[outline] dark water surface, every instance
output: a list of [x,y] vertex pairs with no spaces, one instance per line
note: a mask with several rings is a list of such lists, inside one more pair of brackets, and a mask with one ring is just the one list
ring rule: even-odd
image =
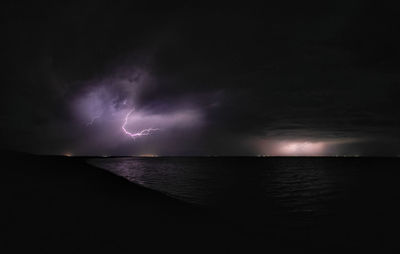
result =
[[215,157],[207,158],[185,157],[158,157],[156,158],[117,158],[91,159],[89,163],[125,177],[131,181],[149,188],[163,192],[178,199],[217,210],[241,224],[264,230],[272,230],[286,234],[303,234],[303,238],[308,237],[310,241],[331,243],[342,241],[355,246],[364,246],[373,240],[375,249],[383,248],[396,239],[400,230],[398,201],[400,201],[400,160],[396,158],[339,158],[317,157],[270,157],[266,158],[248,157]]
[[88,162],[94,165],[106,169],[131,181],[149,188],[160,191],[179,199],[195,204],[220,208],[230,208],[240,206],[264,211],[302,215],[324,216],[329,214],[337,203],[347,201],[352,198],[359,198],[359,200],[383,201],[399,195],[400,160],[393,158],[339,158],[281,157],[270,158],[244,157],[214,157],[210,158],[182,157],[176,157],[134,158],[115,158],[93,159]]

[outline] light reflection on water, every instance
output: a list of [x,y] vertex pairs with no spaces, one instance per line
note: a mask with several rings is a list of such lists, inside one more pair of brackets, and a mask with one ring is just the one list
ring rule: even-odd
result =
[[248,230],[256,236],[261,232],[268,232],[270,239],[296,239],[297,244],[302,243],[312,246],[316,243],[321,243],[321,246],[331,246],[340,242],[352,243],[355,236],[363,242],[377,241],[375,235],[383,236],[384,241],[392,228],[396,233],[400,225],[398,201],[400,197],[400,160],[395,158],[366,158],[276,157],[260,158],[238,157],[192,158],[111,158],[90,160],[91,164],[108,170],[146,187],[157,190],[184,201],[210,208],[213,213],[241,228]]
[[337,170],[334,163],[314,158],[187,158],[170,157],[144,158],[127,157],[129,158],[120,158],[93,159],[88,162],[94,165],[106,169],[131,181],[152,189],[160,191],[184,201],[200,205],[223,208],[245,206],[249,209],[255,209],[263,212],[274,213],[311,213],[315,215],[322,215],[328,212],[326,204],[340,195],[342,188],[342,179],[338,178]]

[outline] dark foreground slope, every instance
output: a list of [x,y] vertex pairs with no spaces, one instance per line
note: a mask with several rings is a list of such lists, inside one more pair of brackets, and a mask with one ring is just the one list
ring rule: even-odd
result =
[[[3,153],[1,159],[2,164],[0,182],[0,253],[184,253],[400,253],[398,241],[400,237],[400,209],[397,204],[400,199],[400,173],[398,169],[399,161],[394,159],[370,159],[330,161],[338,169],[335,174],[349,184],[343,191],[343,197],[330,205],[330,217],[292,217],[288,216],[272,217],[268,215],[268,207],[259,210],[239,202],[227,210],[215,211],[193,206],[168,197],[160,193],[140,187],[122,178],[100,169],[87,165],[84,158],[75,158],[36,156],[11,153]],[[349,166],[359,169],[357,174],[349,173],[345,169]],[[303,220],[313,220],[305,227],[296,227]]]
[[1,209],[0,226],[2,231],[0,253],[145,253],[155,253],[161,251],[198,252],[233,252],[233,243],[239,238],[235,231],[227,224],[199,208],[188,205],[147,189],[140,187],[110,173],[84,164],[84,159],[76,158],[52,157],[7,154],[2,159],[3,166],[1,170]]

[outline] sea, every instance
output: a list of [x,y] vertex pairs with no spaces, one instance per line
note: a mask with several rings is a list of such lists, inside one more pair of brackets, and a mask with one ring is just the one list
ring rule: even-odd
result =
[[120,158],[103,158],[89,159],[89,163],[123,177],[134,183],[160,192],[188,203],[217,211],[223,216],[241,225],[258,230],[273,230],[276,234],[280,232],[307,235],[309,242],[320,242],[328,239],[327,244],[342,240],[348,243],[360,244],[364,246],[370,241],[374,241],[374,246],[384,246],[386,241],[394,240],[400,234],[391,232],[400,232],[399,208],[400,196],[400,158],[354,157],[122,157]]

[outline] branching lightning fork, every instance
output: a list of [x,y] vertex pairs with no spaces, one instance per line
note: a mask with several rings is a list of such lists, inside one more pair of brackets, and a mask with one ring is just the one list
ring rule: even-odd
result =
[[129,117],[134,110],[133,108],[132,110],[128,112],[128,113],[125,117],[124,122],[122,126],[122,129],[126,135],[130,136],[131,138],[135,139],[138,137],[151,135],[152,132],[160,130],[161,129],[156,128],[152,128],[144,129],[138,132],[134,133],[131,132],[126,129],[126,126],[128,122]]

